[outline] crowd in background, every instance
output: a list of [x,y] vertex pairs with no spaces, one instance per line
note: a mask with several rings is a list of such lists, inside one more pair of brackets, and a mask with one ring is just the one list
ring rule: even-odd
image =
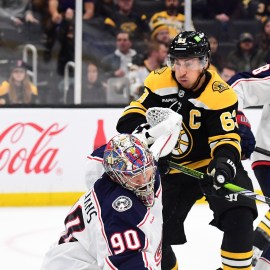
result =
[[[153,70],[166,66],[167,51],[171,40],[178,33],[185,30],[184,0],[83,0],[82,37],[82,104],[93,105],[128,104],[131,99],[138,98],[142,92],[144,79]],[[0,105],[19,104],[74,104],[74,71],[75,66],[70,64],[75,62],[75,0],[0,0]],[[228,80],[233,74],[239,71],[247,71],[269,62],[270,58],[270,0],[192,0],[192,29],[205,32],[209,38],[212,52],[210,68],[217,70],[224,80]]]

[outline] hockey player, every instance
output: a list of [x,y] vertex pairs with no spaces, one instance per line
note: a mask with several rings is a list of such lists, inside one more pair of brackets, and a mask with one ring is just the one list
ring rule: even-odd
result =
[[134,136],[126,134],[120,134],[111,139],[105,147],[103,164],[106,172],[94,183],[93,187],[76,202],[69,212],[65,220],[65,229],[58,241],[46,254],[43,263],[42,270],[89,270],[108,269],[131,270],[160,269],[161,255],[162,223],[162,210],[160,178],[156,171],[153,155],[144,143]]
[[210,207],[214,214],[214,218],[211,224],[223,231],[223,239],[221,247],[221,258],[224,270],[242,269],[251,270],[253,236],[253,221],[257,216],[257,209],[254,201],[232,194],[225,196],[222,187],[225,182],[234,182],[238,185],[251,190],[253,189],[251,181],[240,163],[240,139],[236,122],[237,98],[235,93],[219,76],[216,72],[209,70],[210,46],[207,38],[202,32],[190,31],[184,31],[174,38],[169,48],[169,66],[152,72],[146,79],[144,84],[145,88],[142,96],[137,100],[132,102],[125,109],[122,116],[119,120],[117,126],[117,131],[131,133],[136,127],[146,122],[145,114],[148,108],[155,107],[167,107],[182,115],[183,119],[182,126],[178,141],[173,152],[166,158],[193,169],[197,169],[203,172],[207,172],[214,177],[211,186],[200,185],[201,181],[172,169],[162,177],[163,197],[163,245],[162,270],[177,269],[177,262],[171,246],[185,243],[184,220],[195,202],[205,194]]
[[[256,145],[262,148],[269,150],[270,148],[269,136],[270,126],[270,90],[269,92],[270,84],[270,65],[267,64],[250,72],[239,73],[233,76],[228,82],[237,93],[239,102],[239,110],[251,106],[256,106],[263,105],[263,109],[256,137]],[[268,197],[270,196],[270,157],[254,151],[251,157],[253,170],[264,195]],[[259,257],[266,248],[269,247],[270,241],[270,211],[266,212],[265,216],[259,224],[255,231],[254,250],[253,265],[255,265]],[[254,269],[270,269],[270,250],[264,253],[262,261],[261,259],[260,265],[264,264],[269,268],[260,268],[263,266],[259,266]],[[243,133],[243,138],[245,137]]]

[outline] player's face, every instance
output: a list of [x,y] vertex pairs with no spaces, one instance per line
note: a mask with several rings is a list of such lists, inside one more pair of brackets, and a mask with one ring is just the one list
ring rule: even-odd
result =
[[175,72],[175,75],[176,79],[183,87],[187,89],[191,89],[197,80],[201,73],[203,69],[203,66],[199,58],[188,58],[184,59],[175,59],[174,62],[173,67],[172,67]]
[[154,172],[154,168],[153,167],[149,167],[145,172],[138,175],[137,175],[129,180],[128,183],[129,186],[136,189],[144,186],[152,180]]

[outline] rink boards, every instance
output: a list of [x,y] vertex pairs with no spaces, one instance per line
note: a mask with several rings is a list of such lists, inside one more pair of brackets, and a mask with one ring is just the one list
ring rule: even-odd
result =
[[[96,136],[98,129],[98,122],[103,124],[104,136],[99,136],[101,142],[110,138],[117,133],[115,127],[118,119],[122,113],[122,109],[110,108],[82,108],[78,109],[72,108],[63,109],[51,108],[40,108],[36,109],[20,108],[5,108],[0,109],[3,116],[0,125],[0,206],[11,206],[72,205],[86,189],[84,174],[87,155],[91,153],[96,142],[97,144]],[[260,109],[248,109],[245,112],[252,125],[252,129],[255,133],[259,122],[261,111]],[[245,161],[244,166],[249,171],[250,175],[254,181],[254,187],[258,191],[259,187],[250,168],[250,161]]]

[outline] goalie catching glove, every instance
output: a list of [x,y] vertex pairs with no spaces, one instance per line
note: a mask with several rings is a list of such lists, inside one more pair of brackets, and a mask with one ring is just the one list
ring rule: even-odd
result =
[[146,114],[146,118],[149,123],[145,123],[136,128],[132,134],[142,141],[144,141],[147,145],[151,145],[150,150],[151,150],[156,161],[161,157],[163,157],[171,153],[178,139],[180,133],[182,121],[182,116],[179,114],[168,108],[152,107],[147,110]]

